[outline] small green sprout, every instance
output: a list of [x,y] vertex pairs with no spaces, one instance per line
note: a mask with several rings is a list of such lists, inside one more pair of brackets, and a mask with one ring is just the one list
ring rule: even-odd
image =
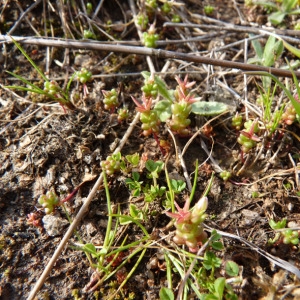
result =
[[299,15],[300,13],[300,9],[295,7],[298,5],[298,0],[283,0],[281,1],[277,1],[276,4],[268,2],[268,4],[272,5],[273,10],[274,9],[278,11],[272,13],[268,18],[268,19],[273,25],[277,25],[281,24],[286,16],[291,15]]
[[220,173],[220,176],[224,181],[228,181],[232,175],[231,176],[231,172],[225,170]]
[[294,25],[294,30],[300,30],[300,24],[298,21],[297,24]]
[[256,133],[259,131],[259,127],[258,126],[257,121],[253,121],[249,120],[250,121],[245,122],[244,126],[246,130],[241,131],[239,136],[237,140],[239,144],[243,145],[242,146],[242,150],[244,153],[248,153],[252,148],[256,147],[258,141],[259,143],[260,139],[255,133]]
[[46,81],[44,84],[44,89],[45,93],[46,93],[53,96],[57,95],[60,91],[61,93],[61,89],[59,85],[56,81],[52,80],[53,81]]
[[143,95],[142,100],[142,104],[133,97],[132,98],[137,107],[136,110],[140,112],[140,120],[143,124],[142,123],[143,134],[144,136],[148,136],[152,134],[153,133],[155,134],[159,132],[160,120],[156,111],[155,110],[151,110],[152,102],[152,98],[148,98]]
[[152,202],[156,199],[161,197],[165,194],[166,190],[166,187],[157,185],[152,185],[149,187],[150,186],[146,186],[143,190],[145,196],[144,197],[144,201],[149,203]]
[[206,218],[205,210],[206,211],[208,203],[207,197],[202,197],[195,205],[190,212],[189,208],[191,200],[187,199],[184,206],[182,210],[175,201],[175,205],[177,209],[177,213],[167,212],[166,213],[168,216],[175,219],[175,223],[176,231],[175,235],[173,239],[176,244],[181,245],[186,245],[191,252],[197,252],[199,244],[204,242],[207,236],[203,229],[202,223]]
[[54,193],[56,192],[49,191],[45,194],[47,195],[41,195],[39,199],[38,198],[38,203],[42,205],[45,210],[45,213],[48,214],[52,213],[54,211],[55,207],[59,205],[60,203],[59,197]]
[[[287,220],[286,219],[282,219],[281,221],[276,222],[272,219],[270,219],[269,223],[270,227],[274,230],[279,230],[281,231],[276,232],[275,236],[273,239],[269,239],[269,243],[271,244],[278,243],[283,242],[281,243],[287,244],[298,245],[299,243],[299,239],[300,235],[299,231],[295,230],[293,230],[290,228],[285,228]],[[285,229],[284,231],[279,229]]]
[[285,109],[281,117],[281,121],[287,125],[289,125],[293,124],[296,119],[296,114],[297,116],[296,110],[292,104],[288,104],[285,108]]
[[81,68],[81,70],[77,72],[76,71],[76,75],[77,79],[81,82],[80,83],[84,84],[92,79],[92,73],[85,68]]
[[128,162],[133,166],[131,167],[137,167],[139,165],[140,159],[140,158],[138,153],[135,153],[131,155],[127,155],[126,158]]
[[157,46],[157,42],[159,38],[159,35],[155,33],[156,31],[154,24],[151,24],[149,29],[148,30],[148,31],[143,33],[143,42],[146,47],[151,48],[156,48]]
[[150,178],[154,179],[153,180],[154,185],[158,184],[157,183],[157,178],[159,177],[159,173],[161,172],[164,167],[164,163],[162,161],[158,161],[148,160],[147,161],[145,165],[146,169],[150,172],[147,177]]
[[117,113],[118,113],[118,120],[120,123],[128,119],[129,115],[129,111],[128,108],[124,107],[125,108],[120,108]]
[[299,243],[299,232],[295,230],[290,229],[286,229],[286,230],[282,232],[283,238],[283,243],[285,244],[289,244],[298,245]]
[[192,95],[188,91],[196,82],[188,82],[188,76],[185,76],[184,80],[182,80],[176,76],[175,78],[178,84],[174,93],[175,100],[171,106],[171,119],[167,121],[170,129],[174,132],[180,135],[188,135],[190,132],[187,127],[190,125],[191,121],[188,117],[192,109],[192,105],[198,100]]
[[129,209],[130,214],[133,219],[143,220],[145,219],[144,212],[142,210],[138,209],[136,205],[132,204],[130,204]]
[[143,13],[140,12],[137,16],[137,23],[141,28],[142,31],[145,31],[147,28],[149,21],[149,19],[147,15]]
[[139,197],[142,191],[142,187],[143,181],[139,181],[140,177],[139,173],[137,172],[133,172],[132,174],[132,178],[128,178],[125,180],[126,186],[127,184],[129,188],[132,192],[132,196],[134,197]]
[[88,16],[89,15],[92,13],[93,7],[92,3],[91,2],[87,2],[89,3],[86,3],[86,8]]
[[155,98],[158,96],[158,86],[153,77],[151,76],[147,78],[145,78],[144,85],[141,89],[146,97],[150,97]]
[[[252,58],[248,59],[248,63],[252,64],[256,64],[268,67],[274,66],[275,62],[279,59],[282,54],[284,49],[283,42],[279,40],[278,40],[273,36],[269,36],[269,37],[264,47],[262,47],[261,43],[257,40],[253,40],[251,43],[255,51],[256,55],[254,58]],[[271,79],[266,77],[262,78],[264,88],[267,89],[269,88],[271,83]],[[271,53],[272,55],[269,54]]]
[[155,9],[158,7],[157,1],[155,0],[146,0],[145,2],[147,6],[152,8]]
[[170,13],[172,6],[170,3],[166,2],[164,2],[163,6],[161,8],[162,12],[166,14]]
[[207,5],[205,6],[204,7],[204,11],[205,15],[208,15],[209,16],[213,14],[215,9],[213,6]]
[[6,86],[6,88],[18,90],[25,91],[32,93],[43,95],[54,101],[59,102],[63,107],[66,106],[70,109],[76,109],[72,103],[69,98],[69,89],[71,84],[73,80],[73,75],[70,79],[67,85],[66,89],[63,90],[56,81],[52,80],[50,81],[44,74],[44,73],[34,62],[21,46],[21,45],[13,39],[12,40],[16,47],[20,50],[22,54],[36,71],[40,76],[44,82],[44,89],[42,89],[38,86],[32,83],[26,79],[10,71],[5,71],[9,74],[13,76],[23,82],[28,87],[18,86]]
[[236,115],[233,117],[232,118],[231,125],[234,129],[239,131],[240,130],[241,130],[243,118],[241,114],[240,116],[237,112]]
[[174,23],[180,23],[181,22],[181,18],[178,14],[174,14],[172,17],[171,21]]
[[186,184],[183,180],[179,180],[171,179],[170,181],[171,187],[175,194],[179,194],[180,193],[186,188]]
[[120,152],[117,153],[107,157],[105,161],[101,161],[100,165],[106,173],[106,174],[111,175],[119,171],[120,171],[121,167],[125,164],[123,160]]
[[87,29],[83,31],[83,37],[86,39],[96,39],[96,35],[90,30],[87,30]]
[[119,107],[118,95],[118,91],[117,93],[116,89],[113,89],[109,91],[103,90],[102,91],[102,92],[104,96],[103,102],[104,104],[104,108],[107,110],[113,111],[118,105]]

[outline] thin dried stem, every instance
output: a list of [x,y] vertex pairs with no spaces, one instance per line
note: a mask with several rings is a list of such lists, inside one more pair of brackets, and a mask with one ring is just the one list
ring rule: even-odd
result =
[[[91,42],[93,41],[86,42],[69,40],[59,39],[49,39],[29,37],[12,37],[5,35],[0,35],[0,42],[12,43],[12,38],[22,44],[27,44],[58,47],[66,48],[85,49],[100,51],[110,51],[120,53],[129,53],[167,59],[179,59],[191,62],[218,66],[228,68],[234,68],[246,71],[261,71],[268,72],[276,76],[293,78],[293,75],[290,71],[277,68],[268,67],[224,60],[211,58],[197,55],[193,55],[171,51],[150,48],[121,45],[115,45],[107,43]],[[295,75],[300,78],[300,72],[294,72]]]

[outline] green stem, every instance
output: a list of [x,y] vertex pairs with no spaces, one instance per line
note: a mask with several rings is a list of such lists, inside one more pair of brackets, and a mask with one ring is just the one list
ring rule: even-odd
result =
[[196,160],[195,173],[194,180],[192,190],[189,198],[190,200],[189,199],[190,203],[191,203],[194,196],[197,184],[198,172],[198,159]]
[[203,197],[207,196],[207,195],[209,192],[211,188],[213,182],[214,176],[215,173],[213,172],[210,180],[208,186],[207,186],[205,191],[203,195]]
[[109,191],[106,174],[105,171],[102,171],[104,187],[105,187],[106,198],[107,204],[108,216],[108,220],[105,237],[103,245],[104,252],[105,253],[101,256],[100,261],[102,265],[104,261],[104,258],[108,250],[107,248],[109,244],[110,240],[110,234],[112,226],[112,212],[110,196]]

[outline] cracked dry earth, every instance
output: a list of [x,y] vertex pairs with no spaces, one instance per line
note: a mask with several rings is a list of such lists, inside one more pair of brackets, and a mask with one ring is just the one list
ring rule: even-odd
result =
[[[136,113],[131,97],[140,98],[143,79],[140,72],[148,69],[146,58],[142,56],[69,49],[52,49],[49,76],[63,84],[73,71],[85,67],[93,71],[94,79],[86,85],[90,93],[86,96],[81,85],[73,83],[71,90],[75,110],[66,110],[56,103],[48,103],[38,96],[6,89],[5,85],[17,84],[15,79],[4,71],[9,70],[40,84],[38,74],[12,43],[2,48],[1,58],[0,123],[0,299],[26,299],[58,246],[69,225],[67,214],[73,219],[88,196],[101,172],[100,162],[114,151]],[[226,182],[216,175],[209,193],[207,226],[239,236],[265,251],[300,268],[299,247],[282,244],[269,246],[267,241],[275,236],[268,224],[270,217],[279,220],[287,218],[289,227],[300,227],[299,178],[290,157],[299,157],[299,139],[292,134],[286,133],[283,140],[279,133],[271,140],[269,150],[251,152],[247,165],[239,159],[240,148],[237,142],[237,133],[230,129],[229,120],[236,111],[244,113],[245,108],[241,100],[244,90],[244,76],[229,71],[175,60],[169,60],[168,73],[163,78],[170,88],[175,88],[174,74],[189,75],[189,81],[196,81],[196,91],[204,100],[225,101],[231,108],[230,112],[211,121],[212,132],[202,131],[189,146],[184,157],[188,177],[192,180],[195,169],[195,160],[199,160],[199,174],[195,198],[200,198],[217,166],[232,172],[232,180]],[[84,252],[77,248],[80,243],[92,243],[97,246],[102,246],[107,225],[107,209],[104,188],[100,185],[89,208],[76,230],[80,237],[73,235],[51,270],[36,299],[108,299],[111,292],[110,286],[106,284],[99,288],[98,297],[88,289],[95,273]],[[238,239],[223,236],[224,251],[219,254],[221,258],[235,261],[241,268],[242,282],[233,288],[240,299],[300,299],[299,279],[291,273],[275,265],[253,248]],[[28,13],[28,18],[23,18],[12,34],[18,36],[35,36],[33,28],[43,35],[45,22],[42,16],[45,9],[55,37],[64,37],[67,29],[76,37],[81,26],[87,26],[86,19],[79,15],[83,10],[82,3],[42,1]],[[242,1],[205,1],[189,0],[178,11],[184,21],[197,22],[190,13],[203,15],[203,8],[207,3],[217,8],[212,19],[236,25],[253,22],[263,26],[267,21],[266,11],[259,7],[248,9]],[[132,291],[137,299],[159,299],[159,289],[166,284],[166,272],[157,265],[149,267],[152,257],[160,257],[157,248],[150,248],[126,285],[120,299],[125,299]],[[220,52],[214,50],[225,45],[240,41],[248,36],[245,32],[223,32],[196,43],[169,43],[164,48],[168,50],[188,53],[192,50],[222,59],[243,61],[243,43]],[[122,155],[137,153],[149,159],[166,161],[153,137],[143,137],[138,122],[122,150]],[[104,28],[108,21],[120,25],[133,18],[128,1],[104,1],[96,19]],[[8,1],[0,5],[1,16],[0,25],[1,34],[6,34],[20,18],[23,12],[32,5],[32,1]],[[123,214],[127,214],[130,195],[122,175],[109,177],[109,186],[114,212],[119,204]],[[60,207],[52,214],[46,216],[37,201],[41,195],[52,189],[63,199],[80,184],[80,188],[71,201],[65,204],[65,210]],[[115,113],[104,111],[102,90],[118,89],[120,102],[130,108],[129,120],[120,124]],[[150,207],[157,212],[144,225],[157,241],[163,239],[169,234],[165,229],[170,220],[165,214],[161,203],[155,203]],[[180,40],[194,35],[198,30],[187,29],[178,31],[162,27],[165,20],[158,11],[154,17],[161,32],[160,40]],[[183,169],[176,162],[174,142],[163,126],[160,138],[170,141],[169,157],[167,168],[171,177],[185,180]],[[133,22],[110,30],[111,34],[124,41],[139,41]],[[33,45],[23,46],[40,68],[45,69],[46,48]],[[193,133],[211,119],[193,116],[191,126]],[[132,225],[125,229],[131,242],[140,240],[140,232]],[[254,100],[259,93],[254,81],[250,81],[248,87],[249,99]],[[157,71],[161,71],[167,62],[154,57],[153,64]],[[28,223],[28,214],[35,212],[39,227]],[[177,137],[178,147],[182,150],[190,137]],[[294,124],[287,130],[299,135],[299,124]],[[240,98],[229,92],[218,81],[225,83],[238,94]],[[79,25],[71,22],[70,15],[79,17]],[[163,173],[158,181],[167,184]],[[175,288],[181,279],[174,276]],[[135,1],[138,8],[145,1]],[[192,292],[189,299],[198,299]],[[182,204],[184,195],[177,200]],[[253,49],[249,48],[249,55],[253,55]],[[63,67],[57,61],[65,63]]]

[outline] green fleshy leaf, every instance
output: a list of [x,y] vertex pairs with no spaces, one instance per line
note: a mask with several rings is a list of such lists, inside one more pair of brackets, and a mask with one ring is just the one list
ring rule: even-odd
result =
[[160,300],[175,300],[174,295],[171,289],[164,287],[163,286],[160,290],[159,294]]
[[226,274],[233,277],[233,276],[237,276],[239,273],[239,266],[233,261],[227,261],[225,265],[225,268]]
[[[157,76],[154,76],[154,80],[158,87],[158,90],[159,94],[169,101],[172,102],[172,97],[171,93],[168,89],[164,81]],[[142,75],[145,79],[149,79],[149,78],[151,74],[150,72],[145,71],[141,73]]]
[[161,100],[163,101],[159,101],[155,106],[154,109],[157,113],[158,116],[161,122],[165,122],[170,118],[172,114],[171,109],[171,102],[168,100]]
[[193,113],[205,116],[211,116],[220,114],[226,111],[227,109],[227,105],[225,104],[224,103],[211,101],[211,102],[200,101],[192,104],[192,111]]
[[214,283],[215,293],[215,294],[218,298],[219,299],[223,299],[223,296],[225,285],[226,282],[224,277],[220,277],[216,279]]
[[266,43],[263,55],[263,65],[268,67],[273,66],[275,62],[282,53],[284,48],[283,49],[283,45],[282,41],[276,41],[276,38],[273,36],[269,36],[267,43]]
[[277,25],[281,24],[286,15],[286,13],[284,12],[279,11],[272,13],[268,18],[268,19],[273,25]]
[[[257,59],[260,60],[263,58],[263,49],[260,42],[256,39],[251,41],[251,44],[253,47],[257,56]],[[250,63],[251,57],[249,60],[248,58],[248,63]],[[255,36],[251,34],[250,36],[252,37]],[[252,61],[251,63],[253,63]]]

